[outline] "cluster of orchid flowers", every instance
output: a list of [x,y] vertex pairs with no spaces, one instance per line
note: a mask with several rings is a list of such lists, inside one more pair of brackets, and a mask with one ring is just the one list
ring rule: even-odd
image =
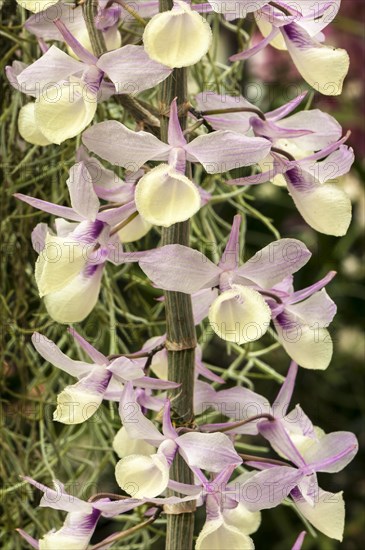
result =
[[[336,119],[316,109],[294,112],[304,100],[305,92],[274,111],[265,113],[244,98],[204,92],[195,96],[195,108],[187,107],[188,121],[193,123],[197,136],[189,141],[180,125],[176,99],[169,106],[168,143],[140,128],[138,132],[115,120],[99,122],[86,129],[95,117],[98,103],[119,94],[135,95],[158,85],[177,68],[192,66],[203,58],[212,44],[212,29],[201,13],[218,12],[229,21],[253,14],[264,40],[230,58],[234,63],[248,58],[267,45],[287,50],[307,84],[325,95],[340,95],[349,64],[346,51],[323,45],[323,30],[341,7],[339,0],[298,8],[281,1],[213,0],[199,5],[176,0],[172,10],[159,13],[158,2],[135,2],[138,18],[149,18],[143,33],[143,45],[122,45],[118,24],[134,17],[127,4],[100,0],[95,22],[109,51],[97,57],[92,50],[81,8],[53,0],[17,0],[20,5],[33,12],[24,27],[36,36],[43,55],[30,66],[16,60],[6,72],[13,87],[35,99],[21,108],[18,124],[21,137],[35,145],[59,144],[82,133],[82,142],[67,181],[71,206],[63,206],[18,193],[17,198],[56,217],[53,227],[38,223],[31,238],[38,255],[34,277],[48,312],[55,321],[66,324],[84,321],[97,303],[106,261],[116,265],[135,262],[158,289],[191,294],[195,325],[208,320],[210,328],[223,340],[241,345],[261,339],[273,322],[277,338],[293,361],[274,404],[245,387],[216,390],[212,385],[225,382],[203,364],[201,348],[196,348],[194,406],[198,418],[196,428],[175,428],[170,415],[170,403],[166,391],[179,386],[167,379],[166,335],[147,341],[140,351],[107,358],[71,328],[74,338],[92,362],[70,360],[52,341],[37,333],[31,339],[40,356],[79,381],[59,393],[53,420],[67,424],[80,424],[94,415],[104,399],[118,403],[122,426],[112,444],[119,459],[115,471],[116,482],[129,497],[95,497],[86,502],[67,494],[65,487],[57,481],[53,491],[28,477],[24,479],[45,493],[40,504],[68,512],[63,528],[47,533],[38,541],[20,529],[20,534],[37,549],[87,549],[100,517],[114,517],[140,506],[147,506],[147,515],[167,512],[170,505],[192,501],[206,509],[206,521],[196,541],[196,550],[255,548],[250,535],[260,527],[261,511],[289,502],[309,523],[328,536],[342,541],[344,522],[343,493],[332,494],[318,487],[317,472],[337,473],[356,455],[357,443],[354,435],[345,431],[326,434],[312,423],[299,406],[288,413],[298,368],[326,370],[332,358],[332,341],[327,329],[337,310],[324,288],[336,274],[330,271],[323,279],[302,290],[294,290],[293,275],[310,260],[311,253],[298,239],[286,238],[272,242],[242,264],[239,215],[235,216],[224,251],[217,265],[199,251],[177,244],[129,253],[123,244],[139,241],[153,226],[166,227],[189,219],[208,203],[213,196],[186,175],[186,163],[200,164],[208,174],[223,174],[240,167],[253,167],[253,174],[237,178],[228,176],[224,183],[235,187],[269,183],[286,186],[301,216],[313,229],[329,235],[344,236],[351,222],[351,202],[336,180],[348,172],[355,158]],[[207,404],[240,404],[240,411],[253,403],[260,412],[254,416],[227,417],[225,422],[214,424],[203,423]],[[281,459],[240,456],[235,447],[241,435],[262,436]],[[170,479],[170,467],[178,453],[195,475],[191,486]],[[124,181],[90,154],[125,169]],[[152,411],[162,418],[161,428],[151,419]],[[305,533],[300,534],[292,549],[300,549]],[[68,53],[47,41],[64,42]],[[173,490],[184,496],[166,497],[166,490]],[[105,540],[104,549],[114,544],[113,536]]]

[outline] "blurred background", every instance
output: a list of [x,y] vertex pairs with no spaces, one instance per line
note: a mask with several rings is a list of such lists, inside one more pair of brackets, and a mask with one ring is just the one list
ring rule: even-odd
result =
[[[35,329],[54,340],[75,359],[82,357],[63,327],[50,320],[38,295],[33,275],[36,254],[31,247],[30,233],[38,222],[52,223],[52,217],[14,200],[13,193],[20,192],[61,204],[69,204],[65,183],[79,143],[77,139],[45,148],[29,145],[20,138],[17,129],[17,114],[26,100],[2,78],[0,163],[3,171],[1,194],[1,435],[0,439],[2,491],[1,546],[6,550],[29,548],[14,531],[19,526],[38,537],[54,526],[60,526],[64,516],[52,510],[36,510],[41,495],[22,482],[19,475],[28,475],[48,485],[55,476],[85,500],[98,491],[118,491],[113,474],[116,458],[109,444],[120,425],[115,405],[104,404],[96,416],[80,426],[65,426],[52,422],[56,394],[72,379],[41,359],[30,344],[30,336]],[[244,256],[248,257],[276,237],[272,225],[282,235],[302,239],[314,254],[311,261],[296,277],[297,288],[305,287],[334,269],[339,273],[327,289],[339,308],[330,330],[335,346],[333,361],[326,372],[300,370],[294,396],[315,424],[327,431],[348,430],[357,433],[362,449],[352,464],[337,475],[320,475],[320,486],[331,492],[343,490],[347,506],[347,520],[344,543],[339,543],[321,535],[306,538],[304,549],[333,550],[339,548],[358,550],[363,547],[365,536],[364,498],[365,494],[364,463],[364,366],[365,352],[363,326],[364,297],[364,263],[365,191],[364,64],[365,56],[364,35],[365,5],[362,0],[344,0],[337,18],[325,32],[327,42],[347,49],[352,61],[342,96],[333,98],[310,94],[311,104],[333,115],[352,134],[349,142],[355,151],[356,161],[351,172],[340,181],[353,201],[353,221],[346,236],[339,239],[316,233],[303,222],[286,191],[268,183],[251,189],[236,201],[221,202],[200,211],[192,227],[192,245],[200,248],[212,242],[220,243],[227,237],[230,223],[237,209],[245,216],[246,240]],[[108,265],[99,303],[87,320],[76,328],[104,353],[124,353],[139,349],[147,337],[164,333],[163,306],[154,299],[160,294],[150,286],[136,266],[117,268]],[[247,63],[214,87],[216,74],[208,63],[196,66],[191,75],[191,91],[199,91],[207,82],[213,91],[248,92],[250,82],[261,87],[259,105],[265,110],[278,107],[288,100],[288,89],[293,97],[306,88],[288,56],[269,47]],[[28,63],[40,57],[36,39],[22,29],[26,14],[11,1],[0,4],[1,70],[17,58]],[[253,536],[257,549],[280,550],[290,548],[303,525],[292,509],[283,506],[264,513],[261,529]],[[115,548],[162,549],[163,519],[133,539]],[[220,339],[205,340],[204,358],[207,363],[225,369],[235,358]],[[269,399],[278,392],[278,382],[256,363],[247,373],[248,382]],[[236,35],[233,29],[213,19],[221,40],[217,56],[236,52]],[[282,350],[276,349],[264,358],[279,375],[285,375],[290,360]],[[117,103],[111,100],[99,108],[98,117],[125,120],[125,114]],[[103,520],[95,536],[96,541],[126,525]],[[227,193],[229,188],[217,179],[201,175],[201,184],[208,189]],[[153,230],[138,245],[139,249],[157,246],[159,231]],[[201,510],[197,518],[197,531],[205,519]],[[138,515],[131,515],[128,526],[139,521]],[[245,22],[248,31],[254,27],[251,20]],[[269,335],[261,347],[273,343]],[[145,99],[157,101],[152,91]]]

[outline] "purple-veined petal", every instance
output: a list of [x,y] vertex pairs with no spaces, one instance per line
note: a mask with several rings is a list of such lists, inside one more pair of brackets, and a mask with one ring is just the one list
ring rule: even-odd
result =
[[280,31],[275,27],[273,27],[268,35],[254,46],[237,54],[230,56],[229,61],[239,61],[248,59],[256,54],[262,50],[278,35]]
[[298,365],[292,360],[286,378],[273,404],[273,409],[274,413],[277,418],[283,418],[286,414],[291,400],[295,385],[296,378],[298,370]]
[[66,492],[63,484],[57,480],[53,480],[54,490],[25,475],[23,479],[44,493],[40,502],[39,506],[51,508],[68,512],[82,511],[84,514],[92,511],[92,505]]
[[45,212],[71,220],[76,221],[83,221],[84,217],[79,214],[69,207],[62,206],[55,204],[39,199],[32,197],[19,193],[15,193],[14,197],[36,208]]
[[280,127],[290,130],[304,129],[312,131],[312,133],[295,138],[295,144],[302,149],[306,151],[318,151],[339,140],[342,134],[342,129],[339,123],[331,116],[317,109],[313,110],[301,111],[289,117],[280,120]]
[[235,279],[240,283],[240,278],[249,279],[264,289],[270,289],[280,282],[288,276],[296,272],[307,263],[311,256],[310,252],[302,242],[296,239],[281,239],[271,243],[259,251],[251,258],[235,271]]
[[230,439],[225,435],[221,433],[207,434],[190,432],[178,437],[176,440],[180,452],[190,467],[198,467],[213,472],[220,472],[225,467],[231,465],[238,465],[242,463],[242,460],[236,452]]
[[129,436],[133,439],[143,439],[152,445],[157,446],[166,439],[159,431],[151,421],[146,418],[143,414],[140,406],[137,402],[135,393],[133,389],[132,385],[129,381],[125,386],[120,403],[119,412],[123,424]]
[[172,290],[191,294],[205,288],[210,288],[218,285],[221,270],[200,252],[181,245],[167,245],[149,252],[143,256],[139,263],[140,267],[155,285],[164,290]]
[[238,267],[239,255],[239,232],[241,221],[241,215],[236,215],[233,220],[231,231],[224,251],[222,255],[221,259],[218,265],[221,269],[225,271],[234,270]]
[[273,508],[279,505],[284,499],[298,483],[303,476],[301,472],[295,468],[287,466],[275,466],[269,468],[254,475],[249,479],[241,484],[235,489],[238,491],[238,500],[244,503],[247,508],[252,512],[260,510]]
[[123,356],[113,360],[110,364],[108,368],[113,374],[125,381],[128,381],[143,377],[144,375],[144,371],[141,364],[138,360],[133,360]]
[[91,512],[86,513],[75,511],[68,514],[62,527],[57,531],[51,531],[44,535],[40,541],[40,548],[71,548],[87,548],[100,516],[100,512],[92,507]]
[[168,142],[171,146],[176,147],[184,147],[187,143],[181,128],[178,117],[177,101],[176,98],[172,101],[170,108],[170,115],[168,129]]
[[349,66],[349,56],[345,50],[324,45],[309,36],[305,30],[295,23],[282,27],[282,31],[286,45],[295,65],[303,78],[315,89],[325,95],[337,95],[341,94],[344,79],[347,74]]
[[325,289],[322,289],[303,301],[299,303],[286,306],[286,310],[300,318],[305,324],[312,326],[315,324],[319,327],[327,327],[332,321],[336,313],[337,309],[336,305],[328,295]]
[[336,271],[329,271],[326,276],[312,285],[299,291],[295,291],[291,288],[288,288],[287,292],[291,295],[287,300],[287,304],[294,304],[303,300],[309,297],[323,289],[327,284],[329,284],[336,275]]
[[[285,173],[289,167],[289,161],[282,159],[281,155],[276,155],[275,153],[271,153],[271,155],[268,155],[260,164],[262,168],[262,171],[253,175],[226,181],[226,185],[256,185],[260,184],[265,183],[273,179],[276,175]],[[264,168],[269,168],[265,171]]]
[[308,92],[304,91],[292,100],[280,107],[272,111],[266,113],[266,118],[272,121],[276,121],[281,120],[292,112],[296,108],[297,108],[306,96]]
[[354,434],[350,432],[339,431],[324,435],[318,442],[314,442],[304,453],[304,457],[307,464],[311,464],[316,471],[322,472],[335,473],[340,471],[352,461],[358,450],[358,443]]
[[192,303],[194,322],[196,326],[207,317],[211,303],[217,298],[218,294],[218,289],[214,288],[209,288],[207,289],[203,289],[192,294]]
[[83,63],[77,61],[55,46],[53,44],[48,51],[41,57],[22,71],[17,77],[18,83],[25,91],[34,89],[37,96],[46,92],[46,88],[51,84],[53,85],[58,82],[65,80],[71,75],[81,73],[85,67]]
[[137,132],[132,131],[122,124],[116,121],[105,121],[95,125],[83,133],[82,139],[85,146],[91,151],[95,153],[99,156],[115,165],[124,167],[133,172],[138,170],[143,164],[149,160],[167,160],[171,147],[165,144],[151,134],[143,131]]
[[200,112],[201,110],[204,117],[215,130],[228,130],[240,133],[246,133],[250,128],[250,118],[255,114],[252,112],[245,112],[227,113],[212,115],[204,115],[204,111],[225,109],[234,108],[247,108],[255,111],[257,108],[241,96],[236,96],[220,95],[209,91],[205,91],[196,96],[197,107]]
[[39,354],[46,360],[56,367],[73,376],[80,378],[88,374],[93,366],[89,363],[81,361],[72,360],[61,351],[55,343],[39,333],[35,332],[32,336],[32,343]]
[[197,137],[192,142],[188,143],[185,147],[189,160],[200,162],[208,173],[222,173],[239,167],[252,165],[266,157],[270,153],[271,143],[263,138],[249,137],[229,131],[223,130],[219,131]]
[[109,363],[108,359],[100,352],[93,346],[82,337],[73,327],[68,327],[68,331],[85,352],[88,354],[92,361],[101,366],[108,365]]
[[97,214],[97,219],[106,223],[111,226],[119,223],[127,219],[136,212],[136,207],[134,201],[130,202],[117,208],[112,208],[108,210],[105,210]]
[[94,190],[91,176],[84,162],[79,162],[70,168],[69,177],[66,182],[69,190],[71,203],[73,210],[80,215],[83,219],[87,219],[91,221],[95,221],[100,205],[98,198]]
[[282,456],[284,456],[299,467],[305,466],[306,462],[291,440],[284,426],[280,420],[275,420],[273,421],[263,421],[259,423],[258,427],[260,434],[268,440],[275,451]]
[[305,368],[324,370],[328,367],[332,357],[333,349],[332,339],[327,329],[319,327],[316,323],[310,326],[306,325],[301,318],[286,310],[278,315],[274,320],[274,322],[279,340],[290,357],[299,365]]
[[308,166],[304,165],[304,169],[309,172],[315,177],[317,178],[320,183],[324,183],[330,180],[334,180],[341,176],[346,174],[349,172],[354,161],[354,154],[353,149],[341,144],[338,149],[332,153],[324,160]]
[[136,94],[142,91],[156,86],[170,75],[173,70],[153,60],[149,57],[142,46],[131,45],[127,45],[113,51],[103,54],[97,62],[97,66],[107,74],[115,86],[117,94]]
[[351,202],[348,196],[339,186],[329,183],[322,184],[312,175],[298,166],[292,168],[285,173],[285,178],[288,189],[299,212],[307,223],[316,230],[322,233],[337,236],[345,235],[351,221]]
[[164,436],[171,439],[175,439],[178,435],[175,429],[172,424],[171,419],[171,404],[169,399],[167,399],[165,403],[163,414],[163,429],[162,429]]
[[73,33],[72,33],[61,19],[58,18],[54,20],[54,24],[57,28],[62,36],[63,39],[67,45],[81,61],[85,64],[95,68],[97,61],[98,60],[96,56],[82,45]]

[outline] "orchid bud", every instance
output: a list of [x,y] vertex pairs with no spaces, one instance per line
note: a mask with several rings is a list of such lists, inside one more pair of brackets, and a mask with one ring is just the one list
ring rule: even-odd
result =
[[149,223],[160,226],[167,227],[178,222],[186,221],[198,211],[201,205],[201,199],[198,189],[194,183],[190,181],[187,177],[176,170],[168,164],[161,164],[145,174],[139,181],[136,187],[135,196],[135,200],[137,209],[143,218]]
[[130,438],[124,426],[122,426],[116,434],[113,441],[112,445],[114,450],[119,457],[120,458],[124,458],[130,455],[144,455],[148,456],[153,454],[156,448],[154,447],[143,440]]
[[30,102],[22,107],[19,112],[18,123],[18,127],[19,133],[23,139],[29,143],[36,145],[45,146],[51,143],[43,134],[37,126],[35,120],[35,102]]
[[232,285],[231,289],[225,291],[216,298],[210,307],[209,314],[209,320],[214,331],[219,336],[223,339],[240,345],[246,343],[257,340],[263,336],[267,330],[269,326],[271,318],[271,312],[269,307],[259,293],[251,288],[240,285]]
[[212,32],[210,27],[206,20],[199,14],[191,9],[187,2],[177,0],[172,10],[157,14],[150,20],[144,30],[143,39],[145,50],[151,59],[172,68],[177,68],[191,66],[198,62],[207,52],[212,42]]
[[163,492],[166,488],[169,480],[169,466],[166,458],[161,452],[150,456],[136,455],[130,455],[120,460],[116,465],[115,474],[116,480],[121,489],[135,498],[152,498],[157,496]]

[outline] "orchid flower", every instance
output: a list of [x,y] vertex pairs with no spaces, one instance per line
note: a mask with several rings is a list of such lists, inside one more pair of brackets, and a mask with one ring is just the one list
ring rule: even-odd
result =
[[88,149],[113,164],[129,168],[137,171],[147,160],[168,160],[168,164],[161,164],[146,173],[137,184],[135,197],[137,208],[142,217],[150,223],[167,227],[177,222],[187,220],[200,209],[201,196],[196,185],[185,176],[186,161],[200,162],[208,173],[220,173],[235,167],[251,165],[265,157],[270,150],[270,142],[262,138],[251,138],[229,131],[219,131],[206,135],[200,135],[188,144],[179,124],[176,99],[171,104],[167,145],[156,137],[143,131],[133,132],[117,121],[107,121],[94,125],[83,134],[83,142]]
[[[342,493],[333,494],[322,490],[318,486],[316,472],[336,473],[342,470],[356,455],[358,448],[356,437],[351,432],[333,432],[312,440],[299,444],[294,442],[282,422],[275,420],[270,422],[263,421],[259,423],[259,431],[270,443],[274,450],[289,460],[295,465],[302,476],[298,483],[292,488],[290,495],[300,511],[315,527],[327,535],[338,540],[342,540],[344,521],[344,505]],[[260,468],[267,468],[268,465],[258,462],[249,462],[250,465]]]
[[[67,512],[66,520],[60,530],[53,529],[42,537],[38,541],[21,529],[17,529],[18,533],[36,550],[86,550],[97,525],[98,521],[101,516],[108,518],[114,517],[147,503],[154,504],[158,506],[172,505],[194,499],[194,497],[189,496],[181,498],[177,497],[141,499],[131,498],[116,501],[112,501],[108,498],[101,498],[88,502],[67,493],[63,484],[55,479],[54,484],[54,490],[26,476],[23,479],[44,493],[40,503],[40,507],[47,507]],[[108,537],[104,549],[109,548]]]
[[286,185],[298,210],[306,222],[315,229],[323,233],[338,236],[345,235],[351,220],[351,204],[346,192],[333,181],[349,171],[354,160],[354,151],[343,144],[347,137],[341,139],[341,127],[334,118],[317,109],[301,112],[288,116],[300,103],[306,94],[302,94],[282,107],[264,115],[260,110],[242,97],[221,96],[209,93],[204,93],[197,96],[198,109],[205,111],[227,108],[243,108],[244,112],[209,115],[204,117],[216,129],[230,129],[242,133],[252,132],[257,136],[264,137],[272,142],[273,150],[259,165],[263,173],[228,181],[232,185],[255,185],[271,180],[276,184]]
[[328,1],[322,0],[315,5],[303,6],[303,2],[294,6],[280,0],[273,5],[269,2],[242,0],[231,2],[212,0],[211,4],[214,10],[228,15],[230,19],[241,17],[240,10],[254,12],[256,22],[265,39],[249,49],[230,57],[230,61],[238,61],[247,59],[261,50],[269,44],[281,50],[287,50],[299,72],[306,82],[316,90],[325,95],[341,95],[344,79],[347,74],[349,66],[349,56],[345,50],[322,44],[324,37],[322,31],[333,19],[337,13],[340,6],[340,0]]
[[[46,138],[49,142],[59,144],[69,138],[76,136],[90,124],[96,111],[97,101],[114,94],[136,93],[155,86],[171,73],[171,69],[150,59],[141,46],[128,45],[102,55],[99,59],[82,46],[60,20],[56,20],[55,25],[67,43],[77,55],[79,62],[55,46],[51,46],[42,57],[32,64],[19,72],[19,65],[7,68],[7,75],[11,84],[24,93],[36,97],[34,108],[34,118],[31,122],[29,109],[26,128],[24,120],[22,125],[23,137],[29,140],[35,132],[33,125],[37,130],[37,140]],[[105,74],[111,79],[112,84],[104,82]]]
[[140,226],[129,229],[129,221],[135,214],[134,187],[124,183],[118,178],[115,182],[119,200],[123,201],[121,206],[111,204],[109,208],[100,209],[99,196],[108,197],[108,190],[104,186],[116,179],[114,173],[103,168],[97,161],[90,163],[85,159],[75,164],[71,169],[67,182],[72,207],[60,206],[40,199],[16,193],[15,197],[38,209],[80,223],[70,223],[61,218],[55,219],[56,235],[44,224],[38,224],[33,233],[33,245],[39,256],[36,263],[35,276],[40,296],[45,298],[45,304],[50,315],[57,321],[63,323],[79,322],[87,316],[95,306],[99,294],[103,270],[106,260],[118,265],[128,261],[128,254],[123,254],[118,227],[124,224],[125,234],[132,241]]
[[172,68],[179,68],[193,65],[199,61],[207,52],[212,42],[212,32],[209,24],[201,15],[191,9],[189,3],[181,0],[174,0],[174,5],[172,10],[162,12],[154,15],[145,28],[143,35],[143,41],[145,50],[151,59]]
[[258,252],[241,267],[238,262],[240,216],[235,216],[230,236],[220,262],[216,265],[200,252],[181,245],[168,245],[148,252],[136,253],[134,259],[150,279],[158,288],[190,294],[206,289],[218,287],[220,293],[217,298],[212,293],[208,316],[212,329],[223,339],[240,344],[256,340],[265,334],[272,318],[278,333],[278,337],[287,352],[297,363],[306,368],[325,369],[329,364],[332,354],[332,341],[326,328],[331,321],[336,311],[335,305],[322,288],[333,278],[335,273],[331,272],[323,279],[305,290],[294,292],[292,285],[292,275],[308,262],[311,254],[302,242],[295,239],[281,239],[270,244]]
[[190,432],[180,435],[172,425],[170,418],[170,405],[167,399],[164,409],[162,434],[152,422],[145,417],[137,400],[131,383],[127,383],[124,388],[120,402],[119,412],[121,417],[122,423],[131,439],[143,440],[157,448],[157,452],[149,456],[141,455],[130,455],[120,460],[117,464],[115,473],[117,481],[121,488],[136,498],[147,498],[154,497],[160,494],[167,488],[169,481],[169,469],[177,452],[181,454],[184,459],[191,468],[197,467],[213,472],[220,472],[225,466],[241,464],[242,460],[236,452],[229,438],[223,434],[206,434]]
[[[81,6],[75,6],[61,2],[52,5],[48,2],[45,10],[32,16],[25,22],[24,27],[27,31],[44,40],[49,40],[64,41],[64,37],[54,24],[54,20],[60,20],[80,43],[85,49],[92,53],[92,47],[83,14]],[[115,4],[109,8],[101,7],[99,1],[98,14],[95,18],[95,27],[102,31],[106,46],[108,51],[120,48],[121,44],[121,37],[118,27],[119,20],[118,16],[121,11],[121,7]],[[65,42],[70,55],[77,56],[77,52],[73,51],[71,46]]]
[[67,386],[57,397],[57,408],[54,414],[54,420],[67,424],[77,424],[88,420],[97,410],[104,399],[119,400],[123,390],[123,384],[130,380],[137,387],[155,389],[164,389],[178,387],[178,384],[146,376],[140,363],[131,359],[122,356],[111,361],[97,350],[76,332],[73,328],[71,333],[77,342],[93,362],[76,361],[69,358],[57,347],[55,343],[38,333],[34,333],[32,337],[33,345],[41,356],[55,366],[73,376],[77,377],[78,381],[76,384]]

